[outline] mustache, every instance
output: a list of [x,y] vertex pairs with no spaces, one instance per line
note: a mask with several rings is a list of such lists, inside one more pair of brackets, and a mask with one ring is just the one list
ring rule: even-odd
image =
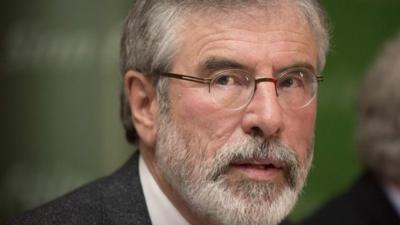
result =
[[223,146],[216,154],[212,161],[213,167],[208,176],[209,179],[216,181],[222,178],[222,177],[227,171],[232,163],[235,162],[245,160],[269,159],[279,163],[282,167],[286,180],[291,188],[295,188],[297,185],[297,181],[300,175],[300,165],[299,160],[294,150],[283,144],[278,139],[267,139],[256,137],[249,137],[234,144]]

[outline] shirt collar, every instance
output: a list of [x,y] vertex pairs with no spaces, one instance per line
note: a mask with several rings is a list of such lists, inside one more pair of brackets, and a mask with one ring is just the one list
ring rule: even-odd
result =
[[139,175],[146,203],[152,223],[154,225],[168,225],[172,224],[177,225],[190,225],[169,200],[162,191],[156,182],[143,159],[140,155],[139,162]]

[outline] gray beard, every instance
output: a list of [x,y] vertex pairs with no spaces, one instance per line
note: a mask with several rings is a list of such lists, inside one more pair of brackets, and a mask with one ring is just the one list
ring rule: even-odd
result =
[[[156,146],[156,160],[166,180],[183,198],[191,210],[199,216],[220,224],[231,225],[276,225],[284,219],[294,206],[305,182],[312,159],[312,153],[308,157],[306,165],[302,167],[294,151],[275,140],[266,140],[260,137],[247,137],[232,144],[225,145],[215,152],[214,157],[206,157],[205,146],[193,132],[178,129],[169,118],[168,112],[160,116],[158,135],[159,139]],[[264,159],[269,158],[277,161],[284,165],[285,183],[280,183],[256,181],[244,178],[234,179],[225,174],[229,168],[229,164],[235,160],[256,159]]]

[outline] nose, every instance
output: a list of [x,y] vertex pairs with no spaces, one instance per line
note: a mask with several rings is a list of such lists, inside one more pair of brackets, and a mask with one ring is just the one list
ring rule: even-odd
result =
[[257,135],[266,138],[277,136],[282,132],[283,126],[283,111],[278,101],[278,97],[276,93],[275,84],[271,82],[262,82],[258,83],[253,98],[246,108],[242,120],[242,128],[245,133],[251,135]]

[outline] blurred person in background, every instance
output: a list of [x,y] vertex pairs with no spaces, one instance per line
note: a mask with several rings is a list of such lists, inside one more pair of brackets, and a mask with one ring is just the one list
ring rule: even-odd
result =
[[345,193],[333,199],[303,222],[304,225],[384,225],[400,225],[400,85],[400,33],[395,38],[387,42],[376,61],[366,75],[359,94],[357,111],[358,115],[357,138],[358,154],[363,166],[363,174],[355,184]]
[[228,0],[205,1],[183,0],[169,1],[149,0],[135,2],[126,20],[121,43],[121,69],[124,79],[124,89],[121,96],[121,114],[128,141],[138,146],[138,150],[126,164],[114,174],[90,184],[15,219],[9,224],[156,224],[175,224],[275,225],[281,223],[294,206],[305,182],[313,157],[318,82],[323,78],[319,74],[323,68],[329,43],[323,10],[316,0],[270,0],[260,1]]

